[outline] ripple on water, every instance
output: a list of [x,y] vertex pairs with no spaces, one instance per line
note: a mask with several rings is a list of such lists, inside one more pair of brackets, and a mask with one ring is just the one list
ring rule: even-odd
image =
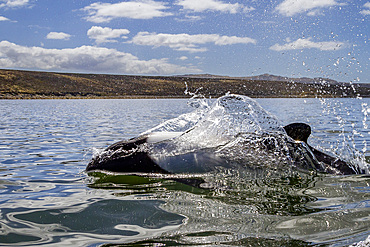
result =
[[[38,208],[34,205],[32,210],[16,207],[5,207],[0,210],[4,218],[1,223],[2,237],[6,236],[7,242],[21,244],[25,242],[29,244],[33,242],[38,243],[58,242],[65,243],[63,239],[72,236],[78,236],[80,241],[94,242],[98,239],[102,240],[134,239],[138,239],[157,236],[162,232],[174,229],[183,223],[184,217],[177,214],[167,212],[159,208],[163,202],[142,200],[131,200],[107,199],[105,200],[92,200],[88,203],[69,204],[65,206],[59,205],[56,208],[53,203],[49,200],[43,202],[43,208]],[[33,207],[30,205],[25,205],[29,209]],[[18,238],[21,234],[24,238]],[[33,238],[27,238],[29,236]]]
[[[250,176],[235,173],[201,174],[201,178],[207,180],[207,187],[193,187],[170,179],[129,176],[106,175],[90,177],[82,172],[90,158],[93,148],[103,148],[116,141],[135,136],[166,120],[187,112],[186,100],[143,100],[37,101],[2,101],[0,105],[0,182],[0,243],[4,245],[59,245],[74,246],[103,244],[107,243],[149,245],[177,245],[288,246],[311,246],[316,243],[343,246],[364,240],[369,235],[370,183],[369,177],[361,176],[331,177],[331,176],[303,174],[299,177],[277,177],[270,174],[257,174]],[[337,118],[317,114],[321,106],[317,99],[306,99],[307,104],[300,99],[263,99],[265,109],[272,109],[284,124],[305,120],[313,126],[312,143],[329,150],[345,139],[337,137],[342,134],[347,136],[344,142],[361,150],[368,139],[368,131],[362,129],[363,112],[350,114],[348,122],[357,121],[355,127],[350,124],[336,125]],[[356,105],[349,99],[339,99],[349,105]],[[365,157],[369,163],[369,150],[364,150]]]

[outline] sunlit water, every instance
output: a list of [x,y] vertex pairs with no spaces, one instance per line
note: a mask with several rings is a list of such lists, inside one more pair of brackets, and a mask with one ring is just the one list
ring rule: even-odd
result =
[[[262,171],[249,176],[239,171],[230,170],[201,175],[212,185],[207,188],[194,187],[167,179],[98,173],[87,175],[84,170],[96,148],[101,149],[117,141],[135,136],[165,121],[194,110],[188,106],[186,99],[140,100],[28,100],[0,101],[0,245],[30,246],[35,245],[59,245],[92,246],[112,243],[146,245],[161,243],[167,245],[214,245],[218,244],[240,246],[303,246],[315,244],[321,245],[344,246],[365,240],[370,233],[370,179],[367,175],[344,176],[333,176],[320,174],[300,173],[293,176],[277,176]],[[313,133],[308,140],[313,146],[339,156],[348,161],[363,165],[370,162],[370,157],[368,120],[370,99],[257,99],[261,106],[276,116],[282,125],[294,122],[305,122],[311,125]]]

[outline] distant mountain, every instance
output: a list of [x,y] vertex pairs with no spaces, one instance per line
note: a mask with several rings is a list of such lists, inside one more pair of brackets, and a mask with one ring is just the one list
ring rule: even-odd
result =
[[286,77],[273,75],[269,74],[263,74],[261,75],[246,77],[243,78],[247,78],[251,80],[255,80],[272,81],[291,81],[290,78]]
[[254,97],[355,97],[359,95],[363,97],[370,97],[370,84],[359,83],[355,84],[343,83],[324,78],[291,78],[266,74],[248,77],[233,77],[207,74],[172,76],[149,76],[94,74],[60,73],[13,70],[6,70],[0,69],[0,99],[50,98],[127,98],[148,97],[152,98],[163,97],[191,97],[185,93],[185,89],[189,92],[198,92],[207,97],[219,97],[229,92]]
[[185,74],[183,75],[176,75],[173,77],[177,77],[194,78],[232,78],[228,76],[217,75],[209,74]]
[[252,80],[260,80],[273,81],[277,81],[296,82],[303,83],[326,84],[338,84],[339,82],[335,80],[332,79],[319,77],[311,78],[306,77],[296,78],[285,77],[267,74],[263,74],[263,75],[248,77]]
[[270,81],[291,82],[303,83],[318,84],[324,84],[322,83],[331,84],[338,84],[339,82],[335,80],[327,78],[318,77],[314,78],[303,77],[299,78],[293,78],[287,77],[268,74],[264,74],[255,76],[237,77],[224,76],[220,75],[204,74],[196,74],[176,75],[175,77],[201,78],[205,78],[232,79],[240,79],[244,80],[261,81],[267,81],[272,82]]

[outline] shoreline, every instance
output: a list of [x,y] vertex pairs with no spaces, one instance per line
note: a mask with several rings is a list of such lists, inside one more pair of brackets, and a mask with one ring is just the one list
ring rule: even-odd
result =
[[318,78],[318,82],[308,78],[293,79],[282,78],[270,75],[263,75],[252,78],[240,78],[187,75],[179,76],[145,76],[123,75],[88,74],[59,73],[30,71],[8,70],[0,69],[0,99],[144,99],[177,98],[191,98],[186,92],[192,92],[206,97],[217,98],[228,93],[232,93],[244,95],[254,98],[345,98],[370,97],[370,84],[339,83],[329,79],[325,80]]
[[[135,95],[113,96],[96,96],[92,95],[84,96],[59,96],[37,95],[14,95],[8,96],[0,95],[0,100],[49,100],[53,99],[58,100],[65,99],[63,100],[76,99],[190,99],[192,96],[170,96],[172,95],[165,96],[143,95]],[[260,95],[253,96],[245,95],[251,98],[287,98],[285,99],[294,98],[352,98],[370,98],[370,96],[361,96],[353,97],[355,96],[342,97],[334,95],[292,95],[288,96],[284,95],[271,96],[271,95],[266,96]],[[210,98],[214,99],[223,96],[222,95],[218,96],[210,96],[205,98]]]

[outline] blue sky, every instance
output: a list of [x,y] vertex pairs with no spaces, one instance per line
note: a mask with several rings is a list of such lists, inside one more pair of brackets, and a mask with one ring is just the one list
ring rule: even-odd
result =
[[206,73],[233,76],[249,76],[267,73],[292,77],[327,77],[341,81],[370,82],[369,61],[369,31],[370,1],[328,0],[280,0],[274,1],[252,0],[248,1],[200,0],[181,0],[167,1],[145,0],[120,1],[30,0],[0,0],[0,68],[66,72],[126,74],[149,75],[166,75],[196,73]]

